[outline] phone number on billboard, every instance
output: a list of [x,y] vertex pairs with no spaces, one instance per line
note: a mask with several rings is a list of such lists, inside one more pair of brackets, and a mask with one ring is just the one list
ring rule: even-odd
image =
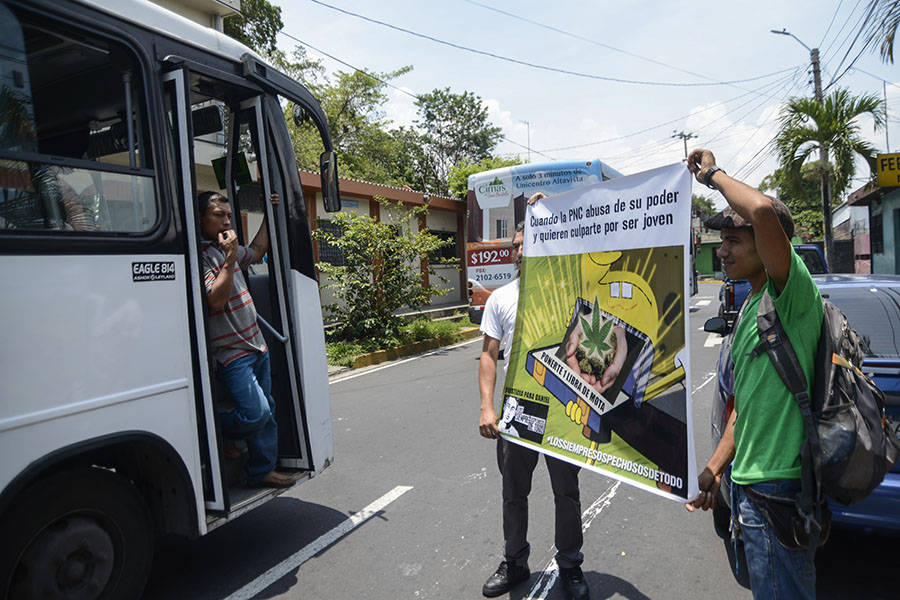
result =
[[474,277],[475,281],[481,282],[492,281],[507,281],[512,280],[512,273],[495,273],[493,274],[475,274]]

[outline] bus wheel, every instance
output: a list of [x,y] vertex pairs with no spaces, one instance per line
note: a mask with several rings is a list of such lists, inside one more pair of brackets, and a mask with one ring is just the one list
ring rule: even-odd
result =
[[0,596],[13,600],[33,598],[62,598],[77,600],[116,598],[126,599],[139,598],[147,580],[152,559],[154,537],[151,516],[144,500],[130,482],[112,472],[97,468],[77,468],[53,474],[28,487],[18,496],[0,524],[3,540],[0,546]]

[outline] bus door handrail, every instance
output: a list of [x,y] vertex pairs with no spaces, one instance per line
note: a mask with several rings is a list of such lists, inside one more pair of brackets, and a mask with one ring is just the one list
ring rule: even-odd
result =
[[271,333],[277,340],[283,344],[286,344],[289,340],[289,338],[281,334],[269,323],[260,315],[258,313],[257,318],[258,323]]

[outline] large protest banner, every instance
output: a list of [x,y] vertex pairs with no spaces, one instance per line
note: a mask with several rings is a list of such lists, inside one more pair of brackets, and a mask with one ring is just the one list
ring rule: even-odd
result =
[[554,195],[528,207],[517,317],[505,384],[499,428],[504,438],[675,500],[694,498],[697,488],[691,408],[687,337],[690,261],[691,177],[683,162]]

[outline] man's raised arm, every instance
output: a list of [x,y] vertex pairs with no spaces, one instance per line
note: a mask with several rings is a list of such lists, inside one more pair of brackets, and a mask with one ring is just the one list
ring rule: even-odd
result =
[[783,290],[790,272],[791,258],[791,244],[779,220],[772,200],[761,192],[727,175],[721,168],[717,167],[714,155],[710,150],[696,149],[687,158],[688,167],[700,183],[710,186],[721,192],[730,206],[752,226],[757,250],[764,267],[779,293]]

